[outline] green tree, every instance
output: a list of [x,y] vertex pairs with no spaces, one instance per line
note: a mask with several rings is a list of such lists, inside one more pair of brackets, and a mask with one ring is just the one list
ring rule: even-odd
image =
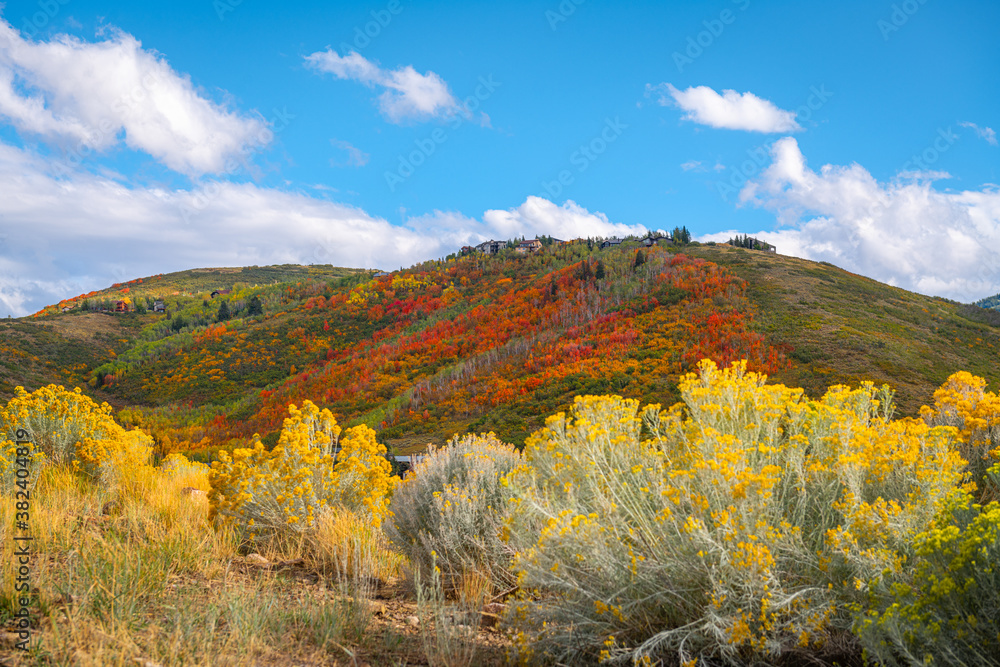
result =
[[248,306],[248,315],[253,316],[258,316],[263,314],[262,303],[259,296],[255,295],[250,299]]
[[636,254],[633,267],[637,268],[644,264],[646,260],[643,250],[639,249]]
[[228,301],[222,301],[219,306],[217,320],[220,322],[230,319],[231,313],[229,308]]
[[594,276],[596,280],[603,280],[605,276],[605,267],[602,261],[598,259],[595,269]]

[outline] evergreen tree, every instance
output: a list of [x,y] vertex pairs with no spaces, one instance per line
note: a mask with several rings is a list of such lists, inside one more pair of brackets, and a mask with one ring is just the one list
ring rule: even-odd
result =
[[222,301],[219,307],[217,319],[220,322],[230,319],[231,315],[228,303],[227,301]]
[[603,262],[600,260],[598,260],[595,269],[594,276],[596,280],[603,280],[605,276],[605,268]]
[[257,316],[262,315],[263,311],[262,308],[262,304],[259,296],[255,295],[251,298],[248,307],[248,315],[253,316]]
[[637,268],[644,264],[646,260],[643,252],[640,248],[636,254],[633,267]]

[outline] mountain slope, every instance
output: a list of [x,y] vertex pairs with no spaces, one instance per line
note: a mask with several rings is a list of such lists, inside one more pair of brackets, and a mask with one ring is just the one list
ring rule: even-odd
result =
[[[749,329],[752,316],[741,282],[711,263],[658,249],[643,252],[637,264],[635,249],[593,250],[585,243],[552,247],[536,255],[474,256],[443,263],[433,262],[375,279],[310,280],[261,292],[264,314],[203,327],[183,326],[174,334],[166,322],[151,324],[134,348],[98,370],[95,385],[127,402],[156,406],[181,403],[201,408],[185,420],[202,422],[206,430],[193,435],[217,443],[258,433],[274,439],[290,403],[310,399],[331,408],[343,423],[368,423],[396,446],[440,442],[456,431],[491,429],[519,443],[547,414],[566,406],[576,394],[615,392],[649,401],[674,402],[676,379],[704,355],[726,362],[746,356],[760,370],[774,370],[786,362]],[[250,291],[233,294],[233,301],[247,302]],[[156,411],[146,411],[143,420],[157,420]]]
[[[602,251],[585,242],[551,246],[533,255],[472,256],[427,263],[385,276],[328,267],[251,267],[262,276],[271,271],[271,281],[254,286],[237,272],[171,274],[168,282],[135,281],[90,299],[129,293],[144,299],[171,287],[167,314],[62,314],[37,317],[29,326],[52,327],[52,344],[39,356],[41,368],[70,377],[61,365],[75,349],[72,336],[88,318],[105,319],[105,330],[92,333],[103,345],[71,372],[90,381],[87,391],[122,408],[120,418],[148,429],[166,450],[244,444],[255,431],[274,443],[289,404],[309,399],[332,410],[343,424],[367,423],[399,450],[442,442],[456,432],[493,430],[509,441],[520,442],[550,414],[564,408],[580,393],[616,393],[646,402],[674,403],[678,378],[704,356],[723,364],[748,357],[751,367],[816,395],[832,383],[885,382],[896,388],[899,412],[913,415],[952,371],[966,369],[997,384],[1000,335],[994,312],[910,293],[822,264],[764,252],[708,245],[638,251],[636,243]],[[232,289],[212,299],[208,289]]]
[[720,264],[748,282],[748,296],[757,308],[757,330],[764,334],[769,344],[789,346],[790,367],[773,374],[775,380],[806,388],[813,395],[822,393],[832,383],[855,384],[864,380],[891,384],[897,391],[896,402],[901,414],[914,415],[920,406],[930,402],[934,390],[954,371],[965,370],[988,379],[995,386],[1000,380],[1000,314],[976,306],[920,295],[844,271],[830,264],[722,246],[702,246],[685,250],[691,254]]

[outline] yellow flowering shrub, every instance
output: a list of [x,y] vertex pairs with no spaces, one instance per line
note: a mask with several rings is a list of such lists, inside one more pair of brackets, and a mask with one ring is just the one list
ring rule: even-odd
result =
[[59,464],[70,461],[76,453],[76,447],[86,439],[99,440],[113,438],[118,427],[111,416],[112,408],[106,403],[99,405],[83,394],[79,387],[69,391],[62,386],[48,385],[28,394],[23,387],[16,387],[14,396],[0,411],[0,440],[16,441],[16,429],[25,429],[35,445],[52,463]]
[[722,370],[706,360],[679,384],[683,402],[666,411],[618,397],[577,397],[569,415],[558,413],[525,443],[526,466],[508,476],[514,492],[509,539],[520,550],[515,562],[524,594],[508,616],[520,633],[518,656],[525,660],[640,662],[646,661],[771,662],[792,651],[822,646],[832,635],[850,632],[850,604],[866,596],[868,587],[896,577],[913,539],[955,489],[965,462],[950,448],[956,431],[911,419],[891,421],[891,393],[867,383],[857,389],[835,386],[819,401],[805,400],[801,390],[765,384],[766,376],[747,371],[744,361]]
[[443,448],[431,447],[394,493],[390,507],[391,517],[386,531],[393,545],[408,557],[416,570],[428,581],[435,566],[441,570],[439,577],[448,591],[460,586],[462,580],[474,574],[487,578],[492,588],[506,589],[515,584],[515,578],[511,569],[513,548],[501,539],[501,532],[510,507],[510,488],[503,483],[504,477],[525,462],[514,446],[501,442],[493,433],[452,438]]
[[115,424],[109,435],[103,439],[85,438],[77,449],[77,458],[73,461],[76,467],[87,472],[105,486],[112,487],[127,487],[139,477],[138,473],[149,466],[154,444],[152,438],[138,429],[128,431]]
[[371,429],[363,426],[349,429],[345,438],[340,439],[341,429],[328,409],[321,410],[310,401],[305,401],[301,409],[291,404],[277,445],[268,452],[256,435],[253,447],[236,449],[231,456],[222,451],[210,474],[210,519],[234,522],[249,530],[250,535],[278,530],[304,531],[312,527],[323,508],[339,503],[351,509],[365,509],[377,525],[386,511],[387,495],[392,491],[391,464],[384,458],[385,448],[376,443]]
[[995,501],[984,507],[974,504],[970,495],[961,493],[950,503],[937,522],[915,537],[916,557],[910,567],[913,573],[912,579],[894,584],[885,600],[873,598],[872,608],[859,613],[855,628],[869,656],[887,665],[981,665],[996,664],[1000,651],[1000,507]]
[[68,390],[61,386],[49,385],[29,394],[20,386],[15,391],[15,395],[0,412],[0,478],[4,478],[11,462],[4,454],[13,452],[17,429],[24,429],[34,444],[37,461],[46,461],[57,465],[72,462],[74,466],[108,487],[117,488],[139,477],[138,472],[147,466],[152,453],[152,438],[138,430],[127,431],[114,420],[111,406],[105,403],[98,405],[78,389]]
[[990,482],[985,471],[1000,460],[1000,396],[993,392],[986,392],[986,380],[964,371],[953,374],[934,394],[934,407],[923,406],[920,414],[929,424],[953,426],[958,429],[961,442],[960,453],[969,464],[969,476],[978,488],[977,496],[980,500],[1000,499],[1000,488]]
[[346,430],[333,470],[333,480],[338,489],[338,502],[348,508],[361,510],[363,514],[367,513],[378,526],[388,513],[389,499],[399,478],[392,476],[392,465],[386,457],[387,450],[384,445],[377,443],[375,431],[363,424]]

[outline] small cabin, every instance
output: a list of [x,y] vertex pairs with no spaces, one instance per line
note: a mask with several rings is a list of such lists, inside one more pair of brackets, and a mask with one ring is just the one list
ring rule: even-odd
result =
[[211,292],[211,298],[215,298],[217,296],[230,294],[232,290],[230,289],[224,289],[222,290],[215,290]]
[[155,300],[153,306],[153,312],[165,312],[166,308],[165,307],[165,303],[161,300]]
[[129,305],[127,301],[121,300],[116,300],[114,303],[113,312],[118,313],[122,313],[129,312]]

